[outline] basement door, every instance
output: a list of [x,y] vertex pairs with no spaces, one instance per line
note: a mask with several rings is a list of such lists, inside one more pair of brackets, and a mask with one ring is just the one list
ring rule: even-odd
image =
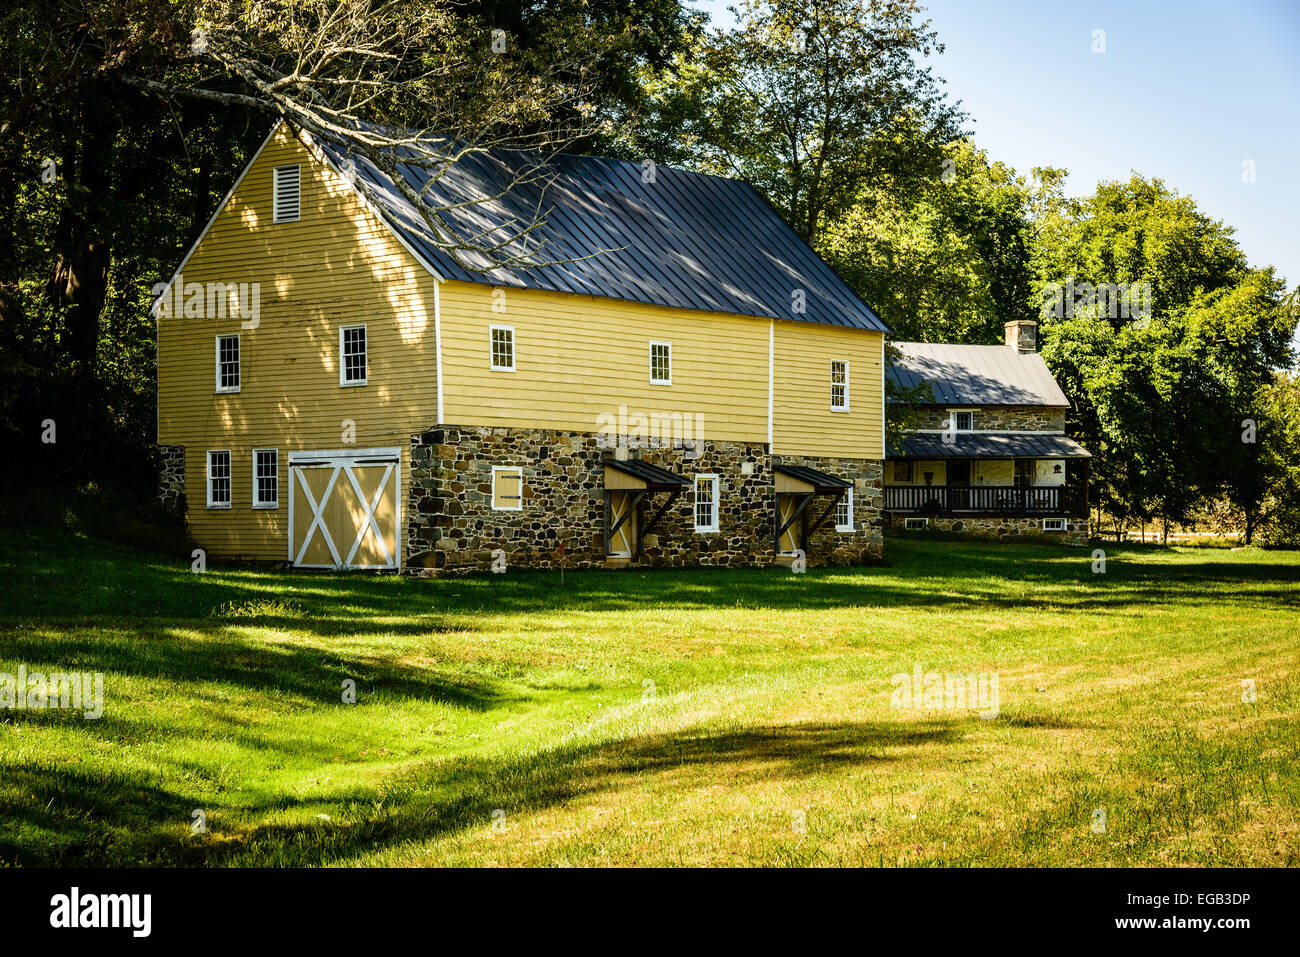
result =
[[395,570],[399,567],[400,509],[400,448],[382,448],[339,451],[293,452],[289,453],[289,559],[294,568]]

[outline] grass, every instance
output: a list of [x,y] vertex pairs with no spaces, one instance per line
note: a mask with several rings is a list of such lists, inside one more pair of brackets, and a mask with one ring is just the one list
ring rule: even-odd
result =
[[[103,671],[106,707],[99,721],[61,710],[0,711],[0,865],[1294,865],[1300,864],[1300,655],[1297,644],[1300,554],[1275,551],[1107,546],[1106,572],[1094,575],[1089,551],[1062,547],[889,540],[890,568],[590,573],[516,573],[463,580],[288,574],[221,567],[194,575],[187,557],[171,560],[63,532],[15,528],[0,538],[0,671]],[[1001,711],[987,721],[975,711],[891,709],[891,677],[919,666],[937,671],[997,673]],[[341,702],[346,680],[356,681],[356,704]],[[205,812],[207,833],[192,832],[194,810]],[[1243,702],[1243,680],[1253,680],[1257,699]]]

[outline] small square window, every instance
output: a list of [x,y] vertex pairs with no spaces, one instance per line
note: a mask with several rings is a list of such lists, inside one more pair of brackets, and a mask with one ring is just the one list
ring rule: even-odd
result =
[[278,449],[255,449],[253,453],[254,463],[253,486],[253,507],[263,509],[278,509]]
[[490,326],[490,368],[494,371],[515,371],[514,328],[505,326]]
[[649,345],[649,380],[651,384],[671,385],[672,378],[671,371],[671,343],[651,341]]
[[522,510],[523,472],[521,467],[498,467],[492,469],[492,510]]
[[340,386],[364,386],[368,382],[366,325],[340,327]]
[[216,393],[237,393],[241,390],[240,345],[240,335],[234,334],[216,336]]
[[210,450],[207,454],[207,508],[231,508],[231,454],[229,450]]
[[836,411],[849,411],[849,381],[848,362],[843,360],[832,360],[830,372],[831,394],[831,410]]
[[715,474],[696,475],[694,482],[694,517],[695,531],[699,533],[716,532],[719,528],[719,505],[718,500],[719,476]]
[[835,517],[835,531],[840,532],[855,532],[853,500],[854,496],[854,490],[851,486],[842,497],[836,502]]
[[973,411],[952,411],[952,427],[954,431],[965,432],[973,431]]
[[910,484],[914,481],[913,476],[914,463],[911,461],[896,461],[892,463],[893,469],[893,482],[900,484]]
[[300,217],[300,165],[295,164],[273,168],[273,222],[277,224],[298,221]]

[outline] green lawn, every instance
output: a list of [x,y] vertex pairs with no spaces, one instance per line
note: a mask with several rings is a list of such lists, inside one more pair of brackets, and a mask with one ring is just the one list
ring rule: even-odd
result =
[[[1105,574],[1094,574],[1088,549],[889,540],[890,568],[596,573],[517,573],[458,581],[275,573],[223,568],[192,574],[187,558],[174,561],[63,533],[13,529],[0,540],[0,671],[103,671],[106,711],[97,722],[66,711],[0,711],[0,864],[365,865],[859,865],[1300,865],[1300,554],[1254,550],[1109,547]],[[923,670],[997,674],[1001,712],[990,720],[973,711],[891,709],[891,675]],[[344,679],[356,680],[357,704],[341,703]],[[193,810],[205,810],[208,832],[192,833]],[[1243,702],[1243,679],[1254,680],[1256,700]]]

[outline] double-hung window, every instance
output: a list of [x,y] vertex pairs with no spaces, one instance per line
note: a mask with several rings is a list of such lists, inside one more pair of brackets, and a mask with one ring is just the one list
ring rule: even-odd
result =
[[237,393],[241,390],[240,336],[235,334],[217,336],[215,353],[216,363],[216,393]]
[[845,495],[837,501],[835,511],[835,531],[840,532],[851,532],[855,531],[854,522],[854,507],[853,503],[854,489],[851,487],[846,490]]
[[208,450],[207,455],[207,508],[231,508],[231,452],[227,450]]
[[254,463],[253,484],[253,508],[274,509],[278,507],[278,449],[254,449],[253,454]]
[[649,345],[649,380],[651,384],[671,385],[672,381],[671,356],[671,343],[665,342],[651,341]]
[[365,325],[340,327],[340,358],[339,362],[340,378],[340,386],[362,386],[367,384],[367,341]]
[[849,411],[849,369],[847,360],[832,360],[830,371],[830,390],[831,402],[830,406],[833,411]]
[[694,521],[695,531],[700,533],[715,532],[719,530],[719,476],[715,474],[702,474],[694,477]]
[[513,327],[493,325],[490,329],[490,370],[515,372],[515,352],[514,331]]
[[973,411],[952,411],[951,416],[952,430],[958,432],[968,432],[973,430]]

